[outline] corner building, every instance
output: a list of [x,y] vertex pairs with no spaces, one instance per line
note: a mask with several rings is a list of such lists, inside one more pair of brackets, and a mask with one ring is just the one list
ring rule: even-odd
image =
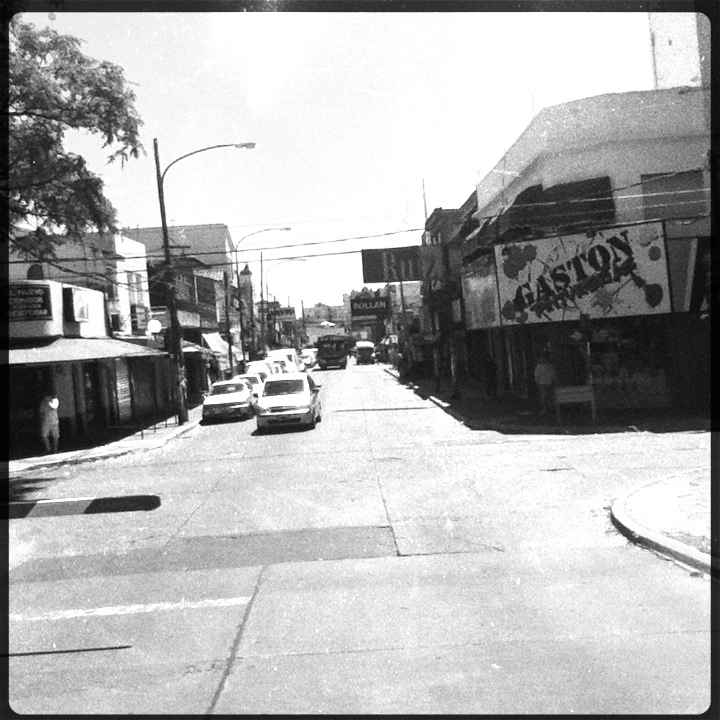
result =
[[556,367],[558,386],[592,385],[599,411],[670,408],[708,412],[710,405],[710,297],[711,175],[709,90],[697,86],[596,96],[543,109],[477,189],[479,226],[466,241],[462,277],[468,352],[487,351],[495,361],[502,390],[524,397],[534,397],[533,368],[541,352],[549,352]]

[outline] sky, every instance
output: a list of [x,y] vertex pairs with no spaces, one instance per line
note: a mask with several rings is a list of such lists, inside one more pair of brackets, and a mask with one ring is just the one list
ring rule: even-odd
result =
[[164,185],[168,225],[227,224],[242,266],[248,263],[258,288],[260,251],[268,293],[284,305],[342,304],[343,294],[364,287],[360,249],[419,245],[427,211],[460,207],[543,107],[606,93],[653,89],[648,16],[646,12],[554,12],[318,13],[229,11],[197,13],[175,12],[25,13],[24,20],[78,37],[84,54],[120,65],[135,93],[145,155],[124,165],[107,163],[100,138],[72,132],[65,146],[84,155],[91,169],[104,179],[106,194],[118,212],[120,227],[159,227],[160,217],[153,140],[157,139],[162,170],[184,154],[216,144],[255,142],[255,149],[219,148],[181,160],[168,171]]

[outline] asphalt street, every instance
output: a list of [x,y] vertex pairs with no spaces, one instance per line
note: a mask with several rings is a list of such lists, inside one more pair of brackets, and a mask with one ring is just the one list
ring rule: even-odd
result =
[[315,430],[255,435],[253,421],[194,426],[162,447],[81,464],[39,468],[23,476],[26,497],[78,498],[119,495],[157,495],[161,504],[152,510],[10,520],[10,706],[21,713],[584,713],[698,713],[710,703],[710,577],[633,545],[610,523],[609,506],[623,492],[682,470],[706,457],[708,438],[702,434],[513,435],[467,427],[430,400],[421,397],[376,366],[316,373],[323,386],[324,419]]

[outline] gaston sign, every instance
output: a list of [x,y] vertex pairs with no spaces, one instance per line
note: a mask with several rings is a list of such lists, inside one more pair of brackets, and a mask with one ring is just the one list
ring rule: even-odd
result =
[[582,314],[597,318],[668,313],[670,309],[666,254],[662,223],[650,223],[495,247],[495,254],[502,325],[555,321],[578,320]]
[[420,261],[420,246],[408,246],[399,248],[377,249],[362,249],[363,279],[364,283],[385,283],[422,280]]

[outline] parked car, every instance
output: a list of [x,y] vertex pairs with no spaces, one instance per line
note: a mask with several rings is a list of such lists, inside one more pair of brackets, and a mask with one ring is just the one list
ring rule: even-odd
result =
[[267,352],[266,358],[270,360],[285,359],[288,366],[288,371],[292,372],[305,370],[305,366],[298,353],[294,348],[281,348],[277,349],[274,349]]
[[264,383],[260,375],[256,373],[246,373],[242,374],[236,375],[231,379],[244,381],[250,383],[252,395],[256,398],[262,394]]
[[215,382],[211,385],[209,394],[203,399],[202,416],[203,423],[218,420],[241,418],[247,419],[253,415],[253,396],[250,384],[244,380],[224,380]]
[[264,382],[273,371],[269,363],[262,361],[252,361],[246,364],[245,372],[258,374]]
[[255,403],[257,429],[259,433],[271,427],[306,426],[312,428],[321,420],[322,412],[320,393],[320,385],[314,382],[312,375],[305,372],[297,372],[271,376],[266,382],[262,394]]

